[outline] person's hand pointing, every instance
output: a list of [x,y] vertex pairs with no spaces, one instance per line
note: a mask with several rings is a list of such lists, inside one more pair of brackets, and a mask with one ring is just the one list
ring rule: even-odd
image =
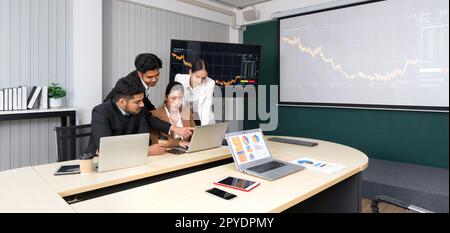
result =
[[189,138],[191,135],[192,137],[193,131],[196,129],[192,127],[180,127],[174,126],[170,128],[173,133],[175,133],[184,138]]

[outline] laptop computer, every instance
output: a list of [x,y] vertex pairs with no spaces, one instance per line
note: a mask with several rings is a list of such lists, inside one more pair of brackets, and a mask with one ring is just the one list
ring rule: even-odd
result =
[[99,159],[98,163],[94,163],[94,169],[98,172],[103,172],[115,170],[137,166],[144,165],[148,163],[148,151],[150,136],[147,132],[143,134],[137,134],[118,136],[104,137],[100,138]]
[[196,126],[191,139],[189,148],[185,149],[181,147],[175,147],[167,152],[175,154],[188,153],[195,152],[214,148],[221,147],[224,136],[228,128],[228,122],[223,122],[225,123],[220,123],[209,125],[200,126]]
[[268,147],[264,139],[263,133],[261,129],[257,129],[251,130],[226,134],[226,138],[230,149],[231,150],[236,167],[241,172],[256,176],[269,180],[274,180],[305,169],[305,167],[273,159]]

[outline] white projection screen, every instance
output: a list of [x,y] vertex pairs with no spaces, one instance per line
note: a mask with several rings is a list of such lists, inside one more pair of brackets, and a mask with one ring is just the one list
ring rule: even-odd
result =
[[386,0],[384,1],[373,1],[332,8],[279,19],[280,41],[280,96],[279,103],[291,105],[336,106],[349,107],[401,109],[434,110],[449,111],[449,0]]

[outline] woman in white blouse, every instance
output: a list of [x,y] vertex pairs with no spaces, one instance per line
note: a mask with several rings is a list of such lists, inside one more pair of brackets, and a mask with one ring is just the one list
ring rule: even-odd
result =
[[175,77],[175,81],[180,83],[184,86],[185,92],[185,107],[189,106],[194,114],[195,120],[199,120],[201,123],[201,125],[206,125],[215,124],[214,114],[212,109],[213,107],[213,98],[215,82],[211,78],[207,77],[208,75],[207,66],[203,59],[198,59],[193,62],[189,74],[177,74]]

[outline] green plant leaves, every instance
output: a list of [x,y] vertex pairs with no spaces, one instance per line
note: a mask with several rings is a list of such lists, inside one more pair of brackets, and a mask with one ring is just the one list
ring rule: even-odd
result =
[[56,83],[52,83],[51,86],[48,87],[48,97],[51,98],[56,98],[54,99],[62,98],[66,96],[66,91]]

